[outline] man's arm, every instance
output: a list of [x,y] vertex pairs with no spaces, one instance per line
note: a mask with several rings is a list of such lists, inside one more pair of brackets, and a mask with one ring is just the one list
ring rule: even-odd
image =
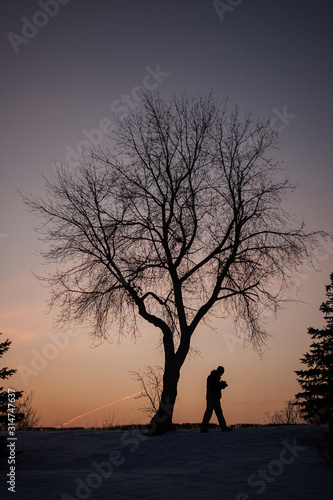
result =
[[221,390],[222,389],[224,389],[229,385],[224,381],[223,380],[219,382]]

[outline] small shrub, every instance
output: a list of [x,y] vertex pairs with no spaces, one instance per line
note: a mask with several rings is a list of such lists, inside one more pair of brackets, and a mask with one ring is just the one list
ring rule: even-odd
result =
[[290,400],[286,402],[286,406],[279,410],[275,410],[272,414],[269,411],[265,413],[265,422],[270,425],[295,425],[304,423],[304,420],[300,413],[299,407],[296,404],[294,400]]

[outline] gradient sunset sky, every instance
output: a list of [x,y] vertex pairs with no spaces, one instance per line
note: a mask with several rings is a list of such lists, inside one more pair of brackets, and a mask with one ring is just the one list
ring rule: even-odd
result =
[[[147,365],[163,365],[163,357],[158,349],[159,335],[152,327],[142,324],[141,336],[135,342],[130,338],[95,346],[88,327],[78,327],[70,332],[53,328],[57,310],[47,311],[49,292],[39,284],[33,274],[43,272],[38,252],[39,240],[34,228],[38,222],[27,210],[18,191],[24,194],[43,195],[45,183],[43,176],[52,179],[54,175],[53,162],[75,161],[73,154],[87,141],[102,141],[107,146],[107,135],[101,124],[137,105],[138,88],[145,83],[166,97],[182,91],[206,93],[212,89],[217,99],[229,98],[230,105],[238,104],[241,111],[247,109],[263,120],[270,118],[278,128],[283,147],[276,156],[284,162],[285,174],[299,186],[288,201],[288,208],[300,220],[305,219],[309,230],[321,229],[332,234],[333,197],[332,138],[333,6],[331,0],[228,0],[217,2],[202,0],[125,0],[119,1],[93,0],[2,0],[0,9],[2,74],[1,79],[1,184],[0,254],[1,264],[0,320],[1,341],[9,338],[14,343],[0,364],[19,370],[9,381],[10,387],[35,393],[34,405],[42,414],[42,423],[51,426],[66,422],[93,409],[115,403],[76,421],[75,425],[89,425],[109,419],[116,423],[145,422],[145,415],[137,410],[143,401],[130,398],[118,401],[141,390],[129,371],[144,370]],[[309,347],[308,326],[321,327],[324,323],[319,307],[325,299],[325,286],[333,269],[333,243],[324,240],[314,254],[318,272],[303,269],[298,279],[303,288],[297,298],[302,302],[287,304],[276,318],[267,315],[267,329],[270,334],[263,358],[235,337],[232,318],[214,321],[215,332],[200,324],[192,344],[201,354],[187,360],[182,371],[174,420],[180,422],[201,422],[205,404],[205,384],[208,373],[222,363],[225,367],[225,379],[229,384],[222,401],[227,423],[262,422],[266,412],[282,407],[299,389],[294,371],[300,368],[299,360]]]

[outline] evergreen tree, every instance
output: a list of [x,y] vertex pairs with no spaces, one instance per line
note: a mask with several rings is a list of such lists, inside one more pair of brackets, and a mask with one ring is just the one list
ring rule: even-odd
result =
[[321,329],[309,328],[308,332],[314,341],[310,346],[309,351],[301,358],[301,362],[307,366],[307,369],[296,371],[302,391],[296,394],[296,401],[300,408],[301,414],[311,423],[320,424],[329,423],[329,439],[330,455],[333,459],[333,272],[330,276],[331,282],[326,288],[326,292],[327,300],[320,306],[320,310],[324,313],[324,318],[326,323],[325,327]]
[[[0,387],[0,430],[1,428],[5,429],[7,424],[8,404],[8,394],[7,390],[4,390],[4,387]],[[0,369],[0,379],[4,380],[9,378],[18,371],[14,369],[9,369],[8,367],[4,367]],[[0,358],[2,358],[4,354],[8,351],[12,343],[8,338],[5,342],[0,343]],[[22,397],[24,391],[16,391],[15,396],[16,400]],[[23,414],[17,414],[15,415],[17,422],[23,417]]]

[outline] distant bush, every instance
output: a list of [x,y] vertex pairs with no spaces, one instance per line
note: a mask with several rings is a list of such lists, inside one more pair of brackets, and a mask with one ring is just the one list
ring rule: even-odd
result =
[[16,404],[16,411],[19,413],[24,414],[20,421],[16,424],[16,430],[31,430],[37,428],[38,424],[40,423],[41,417],[37,410],[32,407],[32,401],[35,395],[34,392],[30,392],[30,393],[23,396]]
[[286,402],[286,406],[280,410],[276,410],[272,413],[268,411],[265,414],[265,423],[272,425],[295,425],[304,423],[304,419],[301,415],[299,408],[296,404],[294,400],[290,400]]

